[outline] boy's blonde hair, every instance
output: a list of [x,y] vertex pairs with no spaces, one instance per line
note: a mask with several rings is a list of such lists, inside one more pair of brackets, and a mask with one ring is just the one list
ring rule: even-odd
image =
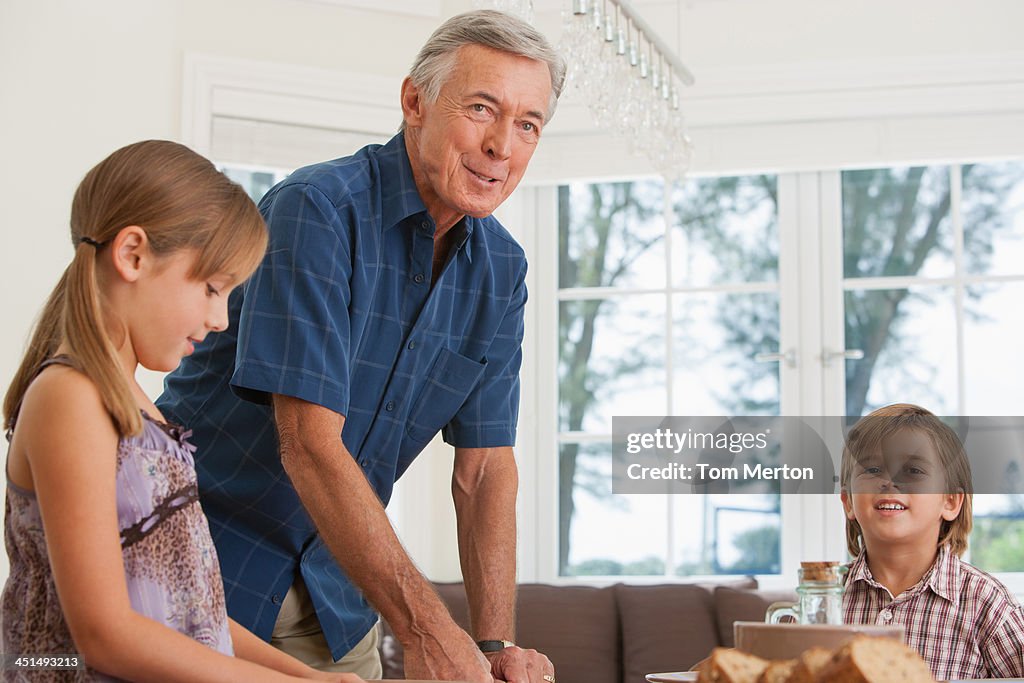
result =
[[[874,411],[857,422],[847,436],[842,458],[840,482],[843,490],[852,495],[850,484],[855,464],[858,459],[880,447],[883,440],[890,435],[904,429],[920,431],[929,436],[939,456],[946,479],[945,492],[962,492],[966,495],[958,516],[952,521],[942,520],[937,546],[947,545],[959,557],[966,551],[973,523],[972,504],[972,480],[969,462],[961,442],[955,431],[928,410],[912,404],[894,404]],[[852,556],[857,557],[863,549],[863,532],[857,520],[847,518],[846,527],[847,548]]]

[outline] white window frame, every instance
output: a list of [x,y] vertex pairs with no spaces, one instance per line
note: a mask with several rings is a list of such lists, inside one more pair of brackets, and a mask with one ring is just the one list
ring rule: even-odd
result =
[[[962,273],[962,245],[955,250],[956,274],[948,277],[843,278],[841,176],[839,171],[785,173],[778,177],[779,211],[779,239],[780,353],[793,352],[796,364],[780,364],[781,414],[786,415],[844,415],[845,364],[833,355],[844,350],[844,293],[850,289],[903,287],[917,285],[952,285],[958,293],[957,302],[962,309],[964,287],[979,282],[1022,282],[1024,275],[980,276]],[[547,380],[537,387],[538,440],[536,452],[557,454],[560,442],[610,441],[610,434],[559,434],[557,373],[558,303],[567,291],[574,300],[579,290],[558,290],[556,280],[558,244],[557,199],[554,186],[534,189],[543,207],[534,220],[539,238],[536,252],[542,260],[534,265],[548,281],[536,283],[544,302],[536,310],[536,342],[540,361],[548,365],[539,375]],[[801,559],[812,557],[839,559],[845,557],[844,518],[836,495],[782,496],[782,574],[758,577],[763,585],[789,585]],[[549,464],[536,483],[545,494],[539,501],[535,523],[539,545],[536,568],[542,580],[555,583],[605,582],[609,579],[554,575],[558,564],[557,507],[542,500],[558,500],[558,483]],[[952,223],[958,246],[963,243],[960,222],[959,165],[950,167]],[[959,357],[957,414],[966,414],[962,341],[963,311],[958,308],[957,331]],[[674,514],[671,497],[666,512],[666,546],[651,549],[666,556],[666,572],[672,568]],[[726,580],[730,577],[688,577],[681,579],[663,575],[647,577],[629,577],[629,581],[702,580]],[[1018,592],[1024,590],[1024,572],[1000,573],[1000,578]],[[643,289],[643,293],[659,293],[669,298],[681,289],[667,286],[661,290]],[[668,237],[674,224],[670,206],[665,206]],[[593,288],[588,294],[607,296],[608,288]],[[615,291],[623,296],[639,293],[623,287]],[[671,366],[666,371],[671,405]],[[736,285],[713,289],[737,291]]]
[[[810,282],[780,281],[780,287],[814,291],[841,303],[841,293],[822,292],[814,273],[835,272],[840,247],[820,226],[840,219],[835,184],[821,183],[819,173],[852,166],[872,167],[1024,157],[1024,57],[1017,53],[956,57],[760,66],[703,70],[683,101],[696,147],[694,174],[796,173],[778,187],[780,194],[821,195],[820,210],[801,200],[797,210],[779,216],[780,240],[797,242],[801,261],[819,259],[820,271],[807,264],[801,271]],[[531,262],[518,453],[521,467],[519,580],[557,582],[556,481],[550,462],[553,434],[544,421],[557,413],[551,383],[557,376],[556,340],[557,284],[550,254],[540,247],[540,231],[552,229],[552,196],[540,186],[578,180],[602,180],[651,174],[645,160],[629,155],[624,142],[592,128],[587,112],[568,95],[544,137],[524,184],[498,212],[525,246]],[[201,153],[215,157],[215,126],[221,121],[253,126],[278,143],[240,152],[258,158],[228,160],[280,167],[294,166],[286,156],[292,143],[307,152],[317,139],[303,134],[392,136],[400,118],[397,93],[400,79],[190,53],[184,59],[182,140]],[[801,556],[840,557],[842,541],[829,532],[842,517],[831,500],[814,501],[808,496],[783,497],[783,516],[801,520],[797,529],[783,535],[783,573],[787,586]],[[784,312],[782,322],[786,346],[794,338],[802,357],[812,358],[826,348],[842,348],[841,307],[822,305],[805,295],[805,310]],[[837,414],[843,397],[825,388],[843,383],[781,373],[783,384],[797,382],[797,406],[784,406],[785,412]],[[427,574],[445,579],[458,571],[451,541],[426,549],[443,567]],[[438,539],[419,503],[407,517],[423,531],[408,536]],[[447,473],[434,473],[441,491],[447,490]],[[441,496],[424,501],[435,510]],[[1024,592],[1024,579],[1010,587]]]

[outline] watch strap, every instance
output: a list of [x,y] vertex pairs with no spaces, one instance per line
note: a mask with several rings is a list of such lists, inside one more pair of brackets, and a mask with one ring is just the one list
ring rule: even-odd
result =
[[493,652],[497,652],[509,647],[515,646],[514,642],[506,640],[480,640],[475,642],[483,653]]

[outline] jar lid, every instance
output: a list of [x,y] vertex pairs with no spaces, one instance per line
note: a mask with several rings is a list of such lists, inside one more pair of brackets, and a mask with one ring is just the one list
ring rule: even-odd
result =
[[835,581],[839,565],[839,561],[818,561],[816,562],[801,562],[801,576],[804,581]]

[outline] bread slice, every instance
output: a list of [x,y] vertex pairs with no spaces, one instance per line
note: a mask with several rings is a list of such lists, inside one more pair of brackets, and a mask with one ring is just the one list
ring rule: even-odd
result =
[[756,683],[767,666],[768,662],[762,658],[729,648],[715,648],[700,670],[698,677],[699,683]]
[[880,637],[858,636],[849,641],[838,650],[828,664],[820,673],[820,680],[832,683],[933,683],[934,681],[928,666],[915,650],[893,639]]
[[833,651],[820,647],[813,647],[804,651],[796,662],[786,683],[815,683],[820,680],[828,680],[819,678],[820,672],[827,667],[833,655]]
[[791,675],[797,664],[797,660],[772,660],[764,670],[758,680],[758,683],[789,683]]

